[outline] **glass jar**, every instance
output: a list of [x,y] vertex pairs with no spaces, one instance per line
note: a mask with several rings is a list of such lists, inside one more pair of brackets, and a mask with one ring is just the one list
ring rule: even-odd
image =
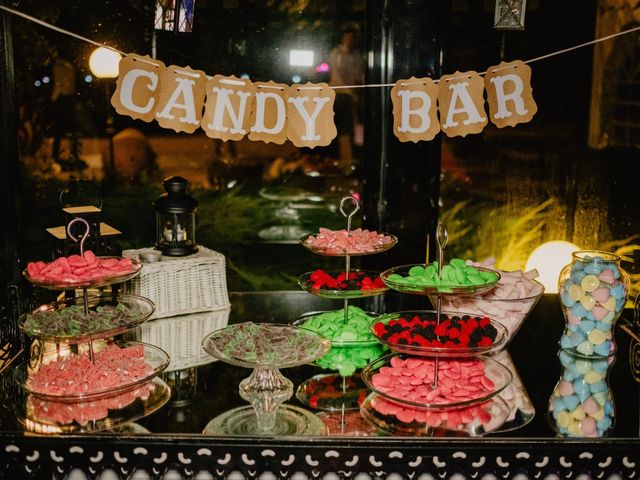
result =
[[556,386],[549,400],[548,419],[551,426],[559,436],[570,437],[602,437],[611,432],[614,426],[615,410],[613,398],[608,381],[608,373],[615,360],[614,355],[604,358],[588,358],[562,350],[559,354],[559,358],[562,365],[562,376]]
[[624,309],[630,284],[629,276],[620,267],[620,257],[610,252],[595,251],[574,251],[572,262],[561,270],[559,277],[559,291],[562,308],[565,319],[565,329],[560,341],[560,348],[586,357],[593,356],[607,357],[615,351],[613,332],[616,321]]

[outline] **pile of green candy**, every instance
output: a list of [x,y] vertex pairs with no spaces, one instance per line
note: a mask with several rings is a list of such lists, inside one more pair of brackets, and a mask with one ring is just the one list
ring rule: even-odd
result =
[[355,373],[356,370],[364,367],[369,363],[379,357],[384,353],[385,349],[381,344],[362,347],[332,347],[326,355],[320,358],[315,362],[319,367],[331,370],[338,371],[340,375],[347,377]]
[[316,332],[333,343],[362,342],[376,342],[376,337],[372,335],[369,329],[369,325],[375,319],[361,309],[354,306],[348,306],[347,321],[345,321],[344,309],[321,313],[306,320],[302,325],[303,328]]
[[440,275],[438,275],[438,263],[437,261],[425,266],[421,265],[416,265],[410,268],[408,272],[408,276],[404,276],[397,274],[392,274],[387,277],[388,282],[409,286],[430,287],[451,287],[478,286],[497,281],[498,276],[495,272],[480,270],[474,266],[468,265],[463,259],[453,258],[448,265],[442,265],[442,270]]
[[84,315],[84,306],[74,305],[55,310],[46,310],[36,311],[26,316],[23,328],[26,332],[41,337],[71,337],[105,331],[125,326],[139,317],[141,311],[136,307],[131,307],[119,302],[116,306],[107,305],[99,306],[94,310],[90,310],[88,315]]
[[[302,324],[303,328],[314,331],[332,342],[332,347],[328,353],[316,361],[317,366],[339,372],[342,376],[350,376],[359,368],[366,366],[371,361],[377,358],[383,353],[384,349],[370,332],[369,325],[375,319],[357,306],[348,306],[346,323],[345,320],[344,309],[326,312],[311,317]],[[365,343],[359,346],[358,343]]]

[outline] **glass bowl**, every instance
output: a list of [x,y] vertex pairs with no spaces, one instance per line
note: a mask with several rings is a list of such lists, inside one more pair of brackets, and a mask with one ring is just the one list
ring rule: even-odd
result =
[[363,402],[360,409],[361,416],[378,429],[387,434],[397,436],[432,437],[478,437],[496,431],[503,425],[509,414],[509,408],[500,396],[475,405],[442,411],[421,409],[400,405],[380,396],[372,392]]
[[[318,270],[305,273],[298,278],[298,284],[306,291],[320,297],[335,299],[344,299],[359,298],[379,295],[390,289],[385,285],[368,289],[362,289],[361,286],[348,286],[345,288],[313,288],[315,283],[311,278]],[[379,278],[379,272],[365,270],[353,269],[349,271],[357,276],[355,280],[358,280],[367,277],[374,280]],[[345,272],[344,268],[339,270],[327,270],[323,272],[335,279],[341,274]]]
[[381,253],[395,246],[398,240],[396,236],[388,233],[383,233],[377,232],[391,239],[383,244],[375,246],[368,250],[362,251],[358,249],[332,248],[314,246],[308,243],[309,237],[315,236],[319,233],[310,233],[302,236],[299,240],[302,245],[313,253],[325,256],[362,256]]
[[[381,357],[364,368],[361,375],[362,379],[372,391],[393,402],[415,408],[444,410],[472,405],[486,401],[496,396],[512,382],[512,374],[507,367],[487,356],[482,356],[466,359],[438,359],[438,386],[434,390],[432,383],[433,372],[429,377],[428,370],[433,370],[437,360],[409,356],[402,354],[392,354]],[[411,375],[394,375],[390,372],[405,362],[410,365]],[[469,368],[481,368],[484,376],[476,375],[464,378],[465,370],[470,376]],[[418,368],[427,370],[426,375],[420,372]]]
[[30,337],[52,342],[65,343],[80,343],[97,339],[111,337],[132,329],[146,321],[154,313],[155,305],[150,300],[136,295],[124,294],[87,295],[86,301],[89,309],[89,315],[84,315],[85,298],[81,296],[40,306],[31,312],[22,316],[19,323],[19,328]]
[[278,324],[245,322],[245,323],[231,325],[215,331],[204,338],[202,342],[203,349],[208,353],[218,359],[234,365],[249,368],[254,368],[259,365],[284,368],[302,365],[313,361],[327,353],[330,347],[330,342],[313,331],[290,325]]
[[[44,400],[68,403],[94,401],[130,391],[150,381],[164,371],[170,363],[169,356],[161,349],[153,345],[137,342],[96,341],[88,344],[57,347],[54,351],[43,354],[35,365],[26,362],[18,366],[15,373],[16,380],[25,392]],[[41,369],[46,368],[56,381],[66,381],[61,378],[63,371],[72,372],[77,368],[85,368],[88,362],[75,363],[90,357],[89,348],[93,349],[94,357],[97,363],[103,351],[106,356],[103,367],[81,372],[82,380],[93,385],[94,389],[83,392],[50,392],[39,389],[40,381],[53,383],[49,380],[43,379]],[[113,383],[113,377],[105,378],[108,372],[114,373],[115,369],[126,370],[127,366],[133,369],[133,360],[143,360],[148,367],[138,375],[123,374],[119,380],[129,376],[118,383]],[[124,352],[118,357],[114,346],[120,349],[135,349]],[[87,375],[95,375],[96,379],[90,382]],[[77,380],[77,378],[69,377],[67,383]],[[34,378],[39,379],[38,384],[34,384]],[[57,369],[57,375],[51,372]],[[138,371],[140,362],[135,367]],[[96,386],[102,380],[102,385]],[[136,356],[139,352],[143,355]]]
[[[330,341],[332,347],[365,347],[374,346],[379,344],[378,339],[368,331],[368,326],[379,314],[372,312],[366,312],[353,305],[348,306],[350,315],[347,324],[360,323],[360,319],[365,315],[369,317],[366,322],[366,336],[361,335],[365,329],[354,329],[360,333],[361,338],[357,338],[358,332],[356,338],[352,339],[353,332],[349,332],[349,337],[344,336],[345,339],[340,338],[344,332],[344,309],[332,311],[317,311],[305,313],[293,319],[290,324],[310,331],[315,332]],[[317,319],[321,316],[326,316],[332,324],[327,330],[319,330],[317,326],[313,326],[306,323],[315,318],[319,323],[323,318]],[[323,321],[323,325],[328,324]]]
[[495,279],[478,285],[458,285],[448,284],[434,285],[412,284],[397,281],[392,278],[388,278],[392,275],[398,275],[405,277],[409,277],[409,271],[414,267],[427,267],[430,265],[420,264],[409,264],[390,268],[381,273],[380,276],[386,285],[392,289],[400,292],[421,295],[437,294],[446,295],[471,295],[483,293],[492,289],[498,282],[500,278],[500,274],[494,270],[482,267],[473,267],[478,270],[495,275]]
[[[416,317],[423,319],[433,317],[435,320],[436,312],[432,310],[411,310],[390,313],[381,315],[372,322],[370,326],[370,330],[373,336],[381,343],[398,352],[419,356],[466,357],[486,354],[500,350],[504,346],[508,333],[506,328],[500,323],[489,318],[490,324],[496,331],[496,336],[494,340],[490,345],[463,346],[425,346],[406,344],[402,344],[386,340],[381,336],[376,333],[376,325],[381,323],[387,325],[390,321],[402,318],[410,320]],[[461,317],[469,315],[467,314],[456,312],[445,312],[450,318],[456,316]],[[436,338],[444,338],[441,336]]]
[[[535,284],[535,290],[530,294],[524,297],[512,299],[494,297],[493,292],[477,295],[461,297],[443,296],[442,301],[442,312],[456,312],[471,315],[486,315],[504,325],[507,330],[507,337],[505,345],[509,343],[519,330],[525,320],[543,295],[545,290],[543,285],[535,280],[529,280]],[[432,305],[436,305],[437,299],[433,294],[430,298]]]
[[[131,259],[132,265],[132,270],[125,273],[116,273],[95,279],[75,281],[51,281],[36,279],[30,276],[26,268],[22,273],[24,277],[31,283],[40,287],[51,290],[72,290],[78,288],[96,288],[124,282],[133,278],[139,274],[144,264],[134,259]],[[110,259],[121,260],[123,257],[99,257],[100,260],[108,260]]]

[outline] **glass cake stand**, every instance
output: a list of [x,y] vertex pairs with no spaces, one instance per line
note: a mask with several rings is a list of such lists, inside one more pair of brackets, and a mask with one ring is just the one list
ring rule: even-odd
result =
[[280,369],[297,366],[312,362],[327,353],[330,347],[330,342],[313,332],[290,325],[246,322],[215,331],[204,338],[202,345],[205,351],[221,361],[239,366],[254,369],[249,377],[240,382],[239,389],[240,396],[252,405],[230,410],[211,420],[204,430],[204,434],[223,435],[326,435],[326,427],[314,414],[298,407],[283,404],[293,395],[293,383],[280,373]]

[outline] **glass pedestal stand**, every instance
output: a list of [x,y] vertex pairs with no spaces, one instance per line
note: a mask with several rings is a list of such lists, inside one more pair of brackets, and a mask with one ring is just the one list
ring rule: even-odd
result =
[[[357,410],[368,393],[368,389],[360,377],[359,369],[365,366],[366,362],[358,366],[351,363],[352,359],[359,354],[358,349],[366,349],[368,361],[372,361],[384,352],[375,338],[364,340],[339,340],[331,339],[332,348],[326,358],[344,358],[351,366],[345,370],[353,372],[356,366],[356,371],[350,374],[341,372],[339,359],[334,365],[321,364],[317,362],[318,366],[332,370],[340,370],[336,373],[321,374],[308,379],[299,386],[296,392],[297,399],[303,404],[315,409],[341,413],[343,419],[345,411]],[[394,246],[397,240],[393,235],[387,235],[390,240],[387,244],[368,251],[358,250],[354,244],[352,251],[345,248],[343,252],[335,249],[330,251],[320,248],[312,247],[307,244],[308,235],[301,238],[301,243],[312,252],[320,255],[344,257],[345,262],[343,270],[332,272],[336,278],[343,274],[348,287],[341,289],[338,285],[334,288],[314,288],[312,279],[314,272],[303,274],[298,282],[303,289],[319,297],[343,300],[344,326],[350,324],[349,305],[350,299],[379,295],[388,290],[386,286],[364,289],[348,284],[351,273],[358,279],[362,275],[370,279],[379,278],[379,273],[351,268],[351,256],[359,256],[380,253]],[[348,195],[341,200],[339,210],[347,221],[346,233],[350,235],[353,216],[359,211],[360,205],[357,199]],[[295,319],[293,324],[302,325],[315,314],[309,313]],[[352,208],[347,210],[348,203],[352,203]],[[368,349],[377,349],[376,353]]]
[[[24,393],[15,404],[17,417],[27,430],[39,433],[85,433],[106,430],[146,416],[163,406],[170,399],[170,388],[157,376],[168,367],[170,360],[166,352],[154,346],[138,342],[115,342],[113,337],[137,327],[153,314],[155,307],[152,301],[139,296],[108,294],[89,295],[87,290],[121,283],[136,276],[143,266],[134,260],[123,269],[111,268],[123,259],[116,257],[85,257],[84,243],[89,233],[89,226],[85,219],[77,218],[68,223],[66,234],[80,246],[80,257],[70,257],[74,264],[70,265],[68,259],[58,261],[66,262],[66,268],[55,266],[63,271],[54,276],[43,276],[41,271],[26,268],[22,274],[31,283],[44,289],[82,292],[80,296],[68,297],[63,300],[43,305],[21,317],[19,327],[25,334],[34,339],[28,360],[15,369],[14,378]],[[82,373],[78,371],[78,363],[72,363],[83,355],[94,365],[99,362],[101,353],[110,348],[132,352],[122,361],[120,370],[127,369],[129,360],[133,368],[130,375],[120,376],[117,382],[98,381],[90,368],[83,368]],[[75,389],[78,379],[71,378],[67,385],[71,388],[51,389],[49,383],[37,379],[43,365],[59,371],[64,370],[85,382],[87,389]],[[76,223],[84,224],[84,233],[79,239],[72,234],[71,227]],[[99,368],[103,379],[115,368],[104,363]],[[144,363],[144,373],[133,373],[140,363]],[[93,276],[84,274],[90,269],[89,264],[95,269]],[[95,379],[93,383],[86,381],[87,376]],[[83,259],[85,264],[77,265]]]
[[239,435],[322,435],[326,433],[326,428],[320,419],[311,412],[295,406],[283,404],[293,396],[293,383],[281,374],[280,369],[265,365],[256,365],[250,376],[239,383],[239,395],[252,405],[239,407],[226,412],[213,419],[204,429],[204,434]]
[[255,324],[249,323],[232,325],[212,333],[203,339],[203,347],[208,353],[222,361],[239,366],[253,369],[251,375],[239,383],[239,395],[252,405],[232,409],[216,417],[207,424],[203,433],[215,435],[326,435],[326,426],[312,413],[298,407],[283,404],[293,396],[293,383],[281,374],[280,369],[296,366],[311,362],[325,354],[329,349],[330,345],[329,341],[310,331],[288,325],[270,324]]
[[[464,278],[443,279],[444,250],[448,241],[448,232],[443,223],[439,221],[436,233],[438,260],[434,281],[421,283],[401,281],[398,277],[412,276],[411,269],[422,269],[428,265],[409,265],[391,268],[380,275],[387,286],[400,292],[436,297],[436,312],[406,311],[382,315],[370,329],[379,341],[398,353],[386,356],[371,363],[363,370],[363,380],[375,392],[362,403],[361,415],[384,432],[396,434],[436,435],[441,428],[457,435],[481,435],[498,428],[507,419],[510,409],[499,393],[510,384],[513,376],[511,371],[498,362],[482,355],[498,349],[507,337],[507,328],[491,320],[496,338],[488,345],[460,346],[438,331],[441,321],[443,295],[460,295],[487,291],[495,286],[500,277],[496,272],[493,280],[470,285],[463,284]],[[404,337],[389,341],[397,331],[390,335],[386,329],[388,325],[393,328],[407,319],[420,318],[423,312],[431,323],[420,328],[432,330],[427,335],[429,343],[434,335],[438,342],[437,347]],[[464,401],[455,396],[449,397],[449,389],[444,381],[455,383],[457,389],[465,388],[464,382],[475,382],[463,374],[480,363],[482,369],[479,373],[486,382]],[[450,368],[457,364],[456,381],[449,377],[445,370]],[[386,375],[378,372],[384,368],[388,369]],[[397,381],[399,375],[409,383]],[[405,367],[405,362],[412,362],[413,367]],[[446,341],[451,342],[450,346],[439,344]],[[410,333],[413,326],[401,333]],[[419,368],[421,376],[412,370]],[[420,332],[417,337],[425,339]],[[389,373],[394,367],[396,373]],[[460,331],[462,327],[452,327]]]

